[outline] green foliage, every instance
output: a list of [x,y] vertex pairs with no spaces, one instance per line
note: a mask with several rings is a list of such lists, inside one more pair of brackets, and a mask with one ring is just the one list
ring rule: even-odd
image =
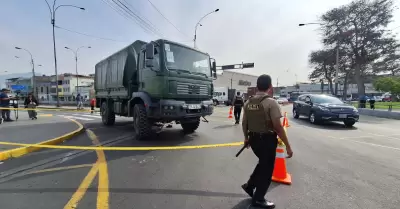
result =
[[374,85],[374,87],[378,90],[391,93],[394,95],[400,95],[400,77],[383,77],[375,80]]
[[[387,29],[387,25],[392,21],[395,8],[394,4],[394,0],[354,0],[350,3],[328,11],[320,17],[321,28],[323,39],[324,49],[319,51],[315,51],[311,53],[309,62],[313,65],[314,70],[309,76],[310,79],[324,78],[332,81],[332,72],[336,61],[335,56],[331,56],[333,50],[338,46],[340,51],[339,70],[339,77],[345,77],[358,84],[358,93],[362,95],[365,94],[364,79],[366,75],[373,75],[384,72],[389,72],[394,75],[399,72],[399,62],[400,56],[396,54],[396,49],[400,45],[390,30]],[[328,59],[322,59],[325,55],[329,55]]]

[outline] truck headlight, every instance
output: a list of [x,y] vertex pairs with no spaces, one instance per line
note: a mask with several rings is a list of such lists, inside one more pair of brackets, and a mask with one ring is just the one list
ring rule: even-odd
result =
[[353,108],[353,112],[358,113],[358,109],[354,107]]
[[174,106],[169,105],[165,105],[167,106],[164,106],[164,110],[173,110],[174,108]]

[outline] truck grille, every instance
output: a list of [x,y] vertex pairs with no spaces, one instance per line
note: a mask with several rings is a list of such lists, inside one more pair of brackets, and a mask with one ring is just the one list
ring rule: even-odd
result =
[[208,89],[207,85],[198,84],[194,84],[184,83],[178,82],[177,85],[177,94],[195,95],[208,95]]

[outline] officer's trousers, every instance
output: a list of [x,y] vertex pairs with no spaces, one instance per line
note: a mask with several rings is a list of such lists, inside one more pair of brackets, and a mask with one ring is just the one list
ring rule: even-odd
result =
[[277,144],[278,140],[276,134],[262,134],[264,135],[250,133],[249,138],[249,143],[254,153],[259,159],[258,163],[250,177],[249,181],[247,183],[250,188],[255,188],[256,190],[253,197],[254,200],[263,200],[271,183],[271,180],[274,168],[276,152]]
[[236,121],[240,121],[240,117],[242,109],[242,107],[240,106],[235,106],[234,109],[234,116]]

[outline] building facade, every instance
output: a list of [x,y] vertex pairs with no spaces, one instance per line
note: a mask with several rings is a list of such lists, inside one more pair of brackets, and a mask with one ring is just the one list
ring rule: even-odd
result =
[[217,74],[217,79],[213,81],[213,82],[214,87],[227,87],[230,89],[236,89],[236,91],[241,93],[246,93],[248,87],[252,87],[256,86],[256,84],[258,76],[241,73],[229,71],[225,71],[221,74]]
[[[94,77],[90,76],[70,74],[63,74],[58,76],[58,80],[56,83],[56,76],[35,76],[36,95],[39,100],[44,101],[52,102],[56,101],[57,96],[56,89],[58,87],[60,101],[75,101],[76,96],[79,92],[85,99],[89,99],[94,89]],[[22,88],[19,95],[23,98],[30,92],[34,92],[31,85],[31,78],[11,78],[6,81],[6,86],[10,89],[12,94],[16,94],[16,88]]]

